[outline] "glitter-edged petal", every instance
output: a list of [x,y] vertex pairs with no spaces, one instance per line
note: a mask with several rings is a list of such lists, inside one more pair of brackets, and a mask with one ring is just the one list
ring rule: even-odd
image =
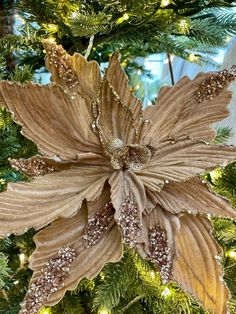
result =
[[105,180],[110,176],[110,168],[91,166],[82,168],[74,167],[63,171],[55,172],[34,178],[31,182],[17,183],[9,183],[7,191],[0,193],[0,236],[4,236],[11,233],[23,233],[31,227],[40,228],[44,226],[59,217],[70,217],[75,214],[80,207],[83,199],[94,200],[101,194]]
[[144,187],[142,183],[135,174],[129,171],[118,171],[113,174],[109,180],[109,183],[111,187],[111,201],[115,209],[115,214],[114,216],[121,231],[124,242],[131,247],[135,246],[137,238],[139,237],[142,223],[142,214],[146,201],[146,196]]
[[236,148],[229,146],[220,146],[207,144],[200,142],[194,142],[188,140],[182,141],[173,144],[167,143],[160,145],[156,149],[154,155],[150,161],[140,172],[136,173],[147,188],[153,191],[160,191],[165,183],[183,181],[185,181],[208,170],[213,169],[220,165],[225,165],[230,162],[236,160]]
[[185,214],[179,218],[180,224],[180,231],[176,234],[175,239],[177,258],[174,263],[174,279],[180,286],[199,300],[204,306],[204,308],[215,314],[219,313],[224,314],[228,313],[227,310],[228,290],[223,280],[223,272],[218,260],[222,250],[213,238],[211,234],[211,222],[207,219],[202,217]]
[[121,140],[125,145],[130,144],[135,144],[138,136],[140,124],[139,126],[139,121],[135,114],[128,104],[122,102],[119,96],[114,89],[110,82],[104,78],[100,90],[99,97],[96,103],[94,103],[94,123],[97,128],[99,136],[103,146],[109,145],[109,143],[115,139]]
[[170,212],[175,213],[188,212],[194,214],[211,214],[215,216],[220,216],[228,218],[236,218],[236,210],[232,208],[228,201],[214,194],[214,192],[210,191],[206,183],[204,183],[199,179],[194,179],[184,182],[180,182],[172,183],[165,185],[161,192],[153,192],[153,202],[160,204],[164,208]]
[[139,118],[141,114],[142,104],[140,100],[136,97],[135,96],[128,84],[128,78],[121,66],[118,53],[114,53],[111,57],[109,63],[109,65],[105,72],[104,76],[106,80],[110,83],[114,90],[118,95],[121,101],[125,104],[131,109],[135,119]]
[[22,125],[22,131],[25,136],[36,142],[41,152],[49,156],[57,155],[66,160],[76,160],[80,159],[80,154],[85,153],[90,154],[90,152],[102,154],[100,144],[98,139],[94,133],[91,126],[93,119],[91,112],[90,104],[83,97],[78,94],[71,99],[70,95],[66,95],[59,86],[41,86],[37,84],[30,83],[25,86],[2,81],[0,84],[0,103],[13,113],[14,120]]
[[[228,112],[227,107],[231,98],[231,92],[227,90],[227,88],[231,82],[227,82],[227,86],[221,90],[217,96],[212,98],[198,103],[197,97],[199,88],[202,83],[211,76],[218,75],[217,71],[216,73],[200,73],[195,79],[191,80],[187,77],[182,78],[174,87],[164,87],[161,89],[155,106],[150,106],[145,109],[143,114],[145,119],[151,119],[153,122],[151,127],[143,140],[146,144],[155,145],[169,138],[178,139],[188,136],[195,140],[202,140],[211,141],[215,136],[215,132],[211,126],[213,123],[221,120],[228,116]],[[204,88],[207,92],[207,87]]]
[[72,56],[65,51],[61,45],[57,45],[49,41],[45,40],[44,45],[47,55],[46,61],[46,65],[48,69],[52,74],[52,80],[62,86],[67,92],[71,92],[78,91],[83,95],[90,97],[91,99],[95,99],[97,95],[101,81],[101,77],[99,65],[94,61],[87,61],[80,53],[76,53]]
[[173,261],[175,257],[176,253],[175,246],[175,235],[179,230],[180,226],[178,217],[162,209],[160,206],[156,205],[155,209],[151,211],[150,215],[143,215],[143,224],[140,236],[138,240],[137,250],[142,257],[151,261],[157,268],[160,272],[160,276],[164,282],[171,280],[172,276]]
[[34,274],[31,283],[35,282],[41,275],[41,270],[49,260],[55,256],[62,247],[72,247],[76,252],[77,256],[70,269],[69,275],[64,282],[64,285],[59,287],[57,292],[53,293],[48,300],[47,305],[53,305],[59,302],[66,291],[75,289],[77,285],[82,278],[92,279],[98,274],[106,263],[119,261],[122,255],[122,248],[120,235],[115,224],[113,224],[110,228],[96,245],[86,248],[83,237],[88,220],[87,215],[87,209],[84,204],[78,214],[69,219],[60,219],[56,221],[50,226],[39,232],[35,237],[36,249],[33,254],[30,263],[30,267],[34,270]]

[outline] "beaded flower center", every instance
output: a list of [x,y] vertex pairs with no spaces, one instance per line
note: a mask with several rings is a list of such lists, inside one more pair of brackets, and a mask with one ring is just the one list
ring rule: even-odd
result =
[[114,169],[129,169],[133,171],[140,171],[146,163],[150,160],[151,156],[151,152],[149,148],[144,145],[133,144],[125,145],[124,144],[122,140],[118,138],[115,138],[108,143],[106,147],[107,154],[110,156],[111,163]]

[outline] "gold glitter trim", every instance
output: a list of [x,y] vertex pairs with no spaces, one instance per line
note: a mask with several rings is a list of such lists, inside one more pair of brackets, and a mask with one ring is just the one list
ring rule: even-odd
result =
[[137,240],[140,234],[141,228],[141,222],[140,218],[138,214],[138,209],[135,203],[130,200],[127,197],[126,199],[121,205],[120,212],[120,216],[118,222],[118,226],[120,227],[122,236],[123,239],[126,244],[131,247],[135,247],[137,243]]
[[32,176],[32,177],[36,176],[43,175],[54,172],[55,170],[54,166],[47,164],[43,159],[39,158],[33,158],[31,159],[26,160],[22,159],[10,159],[10,163],[13,168],[19,171],[21,171],[28,176]]
[[85,245],[87,248],[94,245],[99,242],[104,233],[108,230],[110,223],[112,220],[114,216],[115,211],[113,206],[111,202],[109,202],[104,205],[104,207],[97,211],[95,215],[89,218],[88,223],[86,227],[85,235],[83,236],[85,243]]
[[72,248],[66,247],[59,250],[57,256],[50,259],[45,268],[42,269],[42,275],[34,282],[30,286],[27,294],[24,301],[21,305],[21,309],[20,314],[32,314],[37,313],[40,309],[49,299],[51,295],[58,290],[60,286],[62,286],[69,273],[71,265],[77,256],[76,251]]
[[173,274],[172,273],[172,262],[171,258],[170,249],[168,246],[168,241],[167,236],[165,230],[164,230],[158,226],[156,226],[156,227],[149,230],[149,250],[147,255],[149,260],[155,264],[159,270],[160,272],[160,276],[164,284],[168,282],[171,278]]
[[218,95],[224,88],[236,78],[236,66],[232,66],[230,69],[226,69],[217,73],[211,75],[210,77],[203,81],[203,82],[199,87],[196,94],[196,98],[199,103],[200,103],[206,100],[212,99]]
[[61,80],[64,81],[69,88],[73,88],[79,84],[78,78],[76,73],[72,66],[70,59],[66,52],[61,45],[56,45],[47,41],[44,41],[44,46],[47,52],[48,57],[49,61],[49,64],[53,65],[57,68],[58,72],[58,74]]

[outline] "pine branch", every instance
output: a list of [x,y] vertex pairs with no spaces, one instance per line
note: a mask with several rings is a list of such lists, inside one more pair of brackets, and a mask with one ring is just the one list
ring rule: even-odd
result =
[[232,129],[228,127],[219,127],[217,130],[217,134],[214,140],[215,145],[216,144],[219,144],[226,143],[228,139],[229,140],[232,136]]
[[109,31],[110,27],[110,23],[111,15],[108,15],[102,12],[97,13],[97,14],[93,12],[94,13],[77,13],[73,18],[71,21],[71,26],[72,32],[74,36],[78,36],[80,37],[85,36],[85,37],[94,35],[98,33],[103,33]]

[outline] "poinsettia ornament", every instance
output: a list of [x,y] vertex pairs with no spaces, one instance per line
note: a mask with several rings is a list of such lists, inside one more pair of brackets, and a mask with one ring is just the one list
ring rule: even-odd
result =
[[236,159],[236,149],[229,146],[218,146],[210,143],[216,136],[211,124],[228,116],[227,105],[232,97],[227,87],[236,77],[235,68],[216,73],[200,74],[193,80],[184,77],[173,87],[162,87],[156,104],[142,111],[140,102],[130,91],[127,78],[120,66],[117,54],[113,55],[102,79],[96,62],[88,62],[81,54],[68,55],[62,47],[45,41],[47,56],[46,64],[52,75],[53,84],[46,86],[31,83],[24,85],[4,81],[0,83],[1,103],[13,113],[15,121],[21,124],[23,134],[37,143],[41,155],[28,160],[12,160],[12,165],[34,178],[28,182],[8,184],[8,190],[0,194],[0,233],[2,237],[12,233],[20,234],[33,227],[39,229],[50,224],[35,235],[36,248],[30,260],[30,266],[34,272],[28,292],[22,305],[21,313],[35,313],[44,305],[57,304],[66,291],[74,289],[82,278],[92,279],[98,274],[106,263],[119,261],[122,256],[122,243],[132,247],[157,267],[164,282],[175,281],[203,304],[205,308],[216,314],[227,312],[228,290],[222,280],[222,270],[216,258],[222,252],[211,234],[211,224],[205,214],[236,218],[236,214],[227,201],[210,192],[198,175]]

